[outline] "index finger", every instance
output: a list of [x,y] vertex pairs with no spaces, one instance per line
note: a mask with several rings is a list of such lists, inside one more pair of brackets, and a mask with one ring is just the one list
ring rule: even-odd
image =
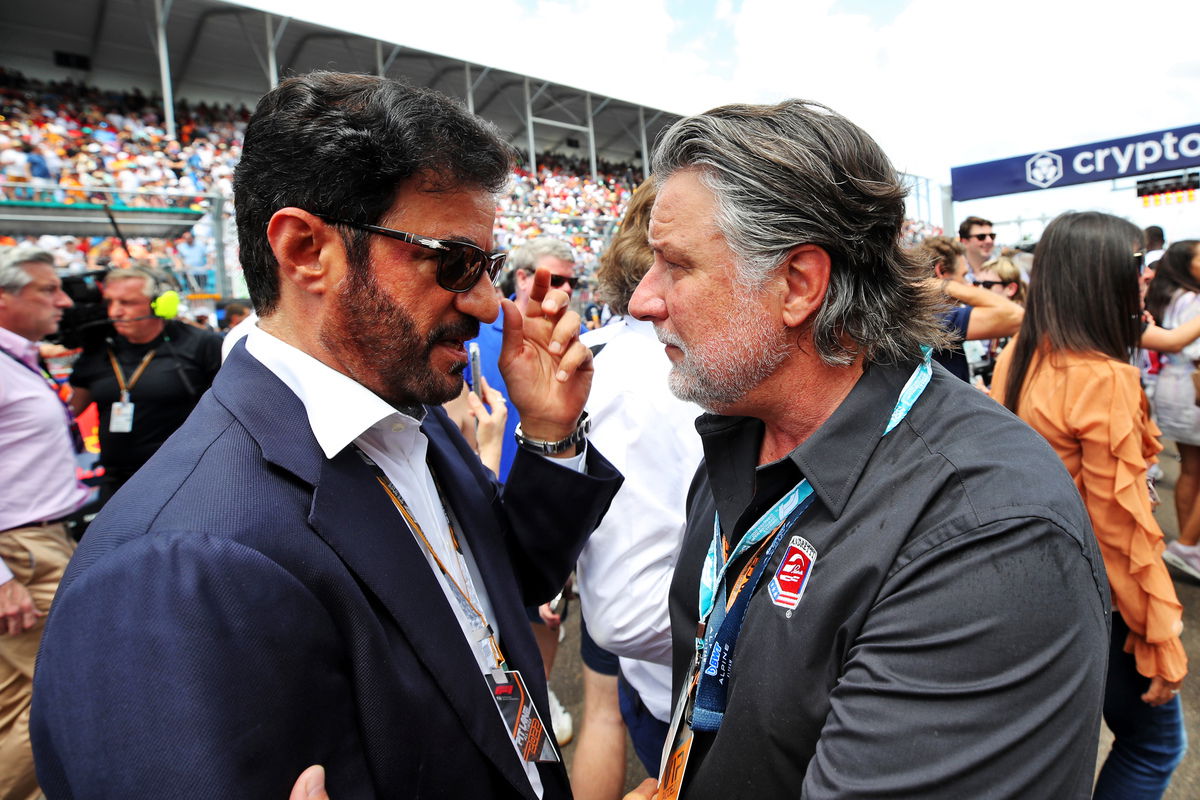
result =
[[524,317],[513,301],[506,298],[501,300],[503,314],[503,325],[502,342],[498,362],[502,370],[520,351],[524,342]]
[[529,298],[530,304],[536,306],[540,306],[542,301],[550,287],[550,282],[551,278],[549,270],[544,267],[540,267],[535,270],[533,284],[530,291]]

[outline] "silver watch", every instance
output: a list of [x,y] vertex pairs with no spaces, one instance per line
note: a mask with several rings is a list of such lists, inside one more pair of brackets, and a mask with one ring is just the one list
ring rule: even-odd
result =
[[516,425],[515,437],[519,446],[529,451],[543,455],[556,455],[567,451],[585,441],[590,428],[590,420],[586,409],[579,419],[575,430],[565,438],[557,441],[550,442],[532,439],[524,435],[521,424]]

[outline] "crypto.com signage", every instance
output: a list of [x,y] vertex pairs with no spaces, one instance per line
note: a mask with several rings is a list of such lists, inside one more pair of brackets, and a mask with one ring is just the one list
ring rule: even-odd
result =
[[952,168],[952,199],[958,201],[1044,189],[1143,174],[1200,166],[1200,124],[1125,138],[1054,150],[1045,150],[1022,156]]

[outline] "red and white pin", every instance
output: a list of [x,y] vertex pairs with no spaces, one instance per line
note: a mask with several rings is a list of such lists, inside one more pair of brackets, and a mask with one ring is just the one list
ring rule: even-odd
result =
[[797,608],[810,576],[817,554],[815,548],[806,540],[799,536],[793,536],[784,553],[781,562],[768,586],[768,591],[774,604],[791,611]]

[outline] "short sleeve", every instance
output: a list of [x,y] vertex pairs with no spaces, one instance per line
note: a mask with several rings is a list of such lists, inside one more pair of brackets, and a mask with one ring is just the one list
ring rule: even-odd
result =
[[[1171,327],[1176,328],[1200,316],[1200,295],[1190,292],[1179,295],[1174,302],[1170,311]],[[1192,342],[1181,350],[1178,357],[1188,362],[1200,361],[1200,339]]]

